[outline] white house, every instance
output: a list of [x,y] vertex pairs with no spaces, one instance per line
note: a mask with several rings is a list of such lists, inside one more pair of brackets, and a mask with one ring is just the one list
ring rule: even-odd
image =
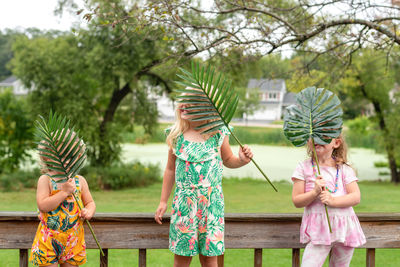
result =
[[295,93],[287,92],[285,82],[283,79],[276,79],[272,80],[268,79],[250,79],[248,83],[247,88],[259,88],[260,100],[261,109],[257,111],[252,115],[247,116],[249,120],[266,121],[273,121],[282,119],[283,113],[285,108],[290,105],[295,103]]
[[2,81],[0,81],[0,88],[12,88],[14,95],[20,96],[25,95],[27,95],[29,91],[22,83],[18,78],[14,76],[11,76]]

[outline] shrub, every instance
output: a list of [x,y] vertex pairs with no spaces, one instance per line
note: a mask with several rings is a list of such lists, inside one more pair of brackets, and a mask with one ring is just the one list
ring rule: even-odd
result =
[[[114,165],[105,168],[88,166],[83,168],[80,173],[87,180],[91,190],[98,190],[107,189],[114,190],[128,188],[142,187],[150,185],[156,182],[160,181],[160,170],[157,165],[151,164],[146,165],[139,162],[133,162],[135,163]],[[6,173],[0,174],[0,188],[4,191],[17,191],[26,188],[36,188],[37,181],[41,174],[39,169],[34,169],[32,170],[19,170],[12,173]]]
[[39,178],[41,174],[39,169],[34,169],[32,170],[20,170],[10,173],[2,173],[0,176],[0,188],[4,191],[16,191],[20,190],[24,188],[36,188],[38,178]]
[[345,133],[346,140],[350,147],[359,147],[375,149],[376,151],[381,152],[385,150],[382,144],[380,132],[377,128],[376,124],[371,121],[371,119],[363,116],[345,122],[345,124],[348,128]]
[[154,183],[160,181],[160,171],[159,167],[153,164],[145,165],[139,162],[136,162],[128,164],[116,164],[106,168],[89,166],[82,169],[81,174],[87,180],[91,190],[96,190],[109,189],[114,190],[128,188],[143,187]]

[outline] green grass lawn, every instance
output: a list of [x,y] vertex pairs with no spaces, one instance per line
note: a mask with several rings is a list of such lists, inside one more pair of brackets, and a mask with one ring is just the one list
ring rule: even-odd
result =
[[[279,213],[296,212],[301,213],[302,209],[295,208],[291,201],[291,184],[284,182],[275,183],[279,191],[275,193],[269,185],[264,181],[248,179],[224,179],[223,185],[226,213]],[[92,192],[97,206],[97,212],[154,212],[158,204],[161,188],[161,182],[145,188],[130,189],[118,191]],[[400,212],[400,187],[386,182],[366,182],[359,183],[362,194],[362,202],[354,208],[356,212]],[[26,190],[21,192],[0,192],[1,211],[36,211],[35,190]],[[263,250],[263,266],[291,266],[291,250],[285,249],[270,250]],[[137,266],[138,250],[109,250],[109,257],[110,266]],[[226,251],[225,260],[226,266],[253,266],[253,250],[232,249]],[[393,249],[378,249],[376,253],[376,266],[400,266],[400,251]],[[147,250],[148,266],[172,266],[173,255],[167,250]],[[0,266],[18,266],[18,250],[0,250]],[[356,249],[351,266],[365,266],[365,249]],[[89,250],[87,266],[99,266],[98,250]],[[196,257],[191,266],[201,266]]]

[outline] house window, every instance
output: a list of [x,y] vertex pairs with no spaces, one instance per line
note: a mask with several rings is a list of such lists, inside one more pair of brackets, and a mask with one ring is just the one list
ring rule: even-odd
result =
[[276,100],[277,98],[277,94],[275,93],[270,92],[268,96],[268,98],[272,100]]

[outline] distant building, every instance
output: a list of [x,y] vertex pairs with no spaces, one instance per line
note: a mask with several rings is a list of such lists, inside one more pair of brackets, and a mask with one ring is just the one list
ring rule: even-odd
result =
[[0,89],[5,88],[12,88],[14,95],[18,96],[22,96],[27,95],[29,91],[22,83],[18,78],[14,76],[11,76],[2,81],[0,81]]
[[267,121],[273,121],[282,119],[284,113],[284,109],[288,106],[295,103],[295,94],[287,91],[285,81],[282,79],[276,79],[272,80],[266,79],[250,79],[248,83],[247,88],[259,88],[260,100],[261,109],[257,111],[252,115],[248,115],[248,120]]

